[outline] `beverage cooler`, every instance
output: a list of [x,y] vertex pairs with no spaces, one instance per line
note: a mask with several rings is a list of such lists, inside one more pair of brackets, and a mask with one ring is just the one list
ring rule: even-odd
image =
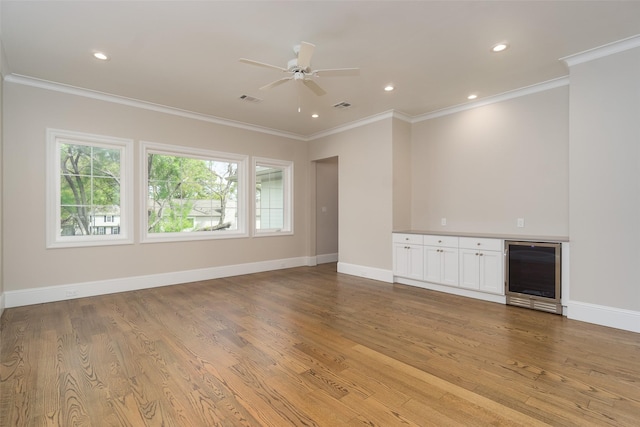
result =
[[561,294],[561,243],[514,241],[506,241],[506,290],[507,304],[545,311],[562,315]]

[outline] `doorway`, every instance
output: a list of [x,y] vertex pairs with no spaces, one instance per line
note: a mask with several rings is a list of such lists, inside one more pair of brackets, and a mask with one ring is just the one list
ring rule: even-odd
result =
[[339,216],[338,212],[339,188],[338,157],[333,157],[316,161],[316,256],[318,264],[334,262],[337,262],[339,257]]

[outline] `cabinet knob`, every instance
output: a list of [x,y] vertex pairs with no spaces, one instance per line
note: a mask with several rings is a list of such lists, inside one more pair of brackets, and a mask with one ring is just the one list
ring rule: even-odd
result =
[[479,256],[483,256],[483,253],[480,253]]
[[475,253],[475,256],[478,256],[479,254],[480,253]]
[[482,244],[479,242],[478,241],[477,246],[480,246]]
[[438,243],[442,243],[442,241],[440,240],[438,240]]

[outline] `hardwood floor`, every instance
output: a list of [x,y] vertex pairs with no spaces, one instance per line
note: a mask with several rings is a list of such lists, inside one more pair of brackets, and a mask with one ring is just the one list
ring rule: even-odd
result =
[[570,320],[560,316],[459,297],[407,286],[388,284],[336,273],[334,264],[322,265],[38,305],[6,309],[2,319],[0,387],[0,426],[304,426],[591,425],[640,426],[640,335]]

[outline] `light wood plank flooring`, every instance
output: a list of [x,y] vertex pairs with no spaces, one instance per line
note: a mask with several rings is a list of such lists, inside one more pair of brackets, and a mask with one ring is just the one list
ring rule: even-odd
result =
[[473,425],[640,426],[640,334],[605,328],[545,313],[473,300],[407,286],[383,283],[336,273],[335,263],[60,302],[6,309],[2,319],[0,387],[0,426],[422,426]]

